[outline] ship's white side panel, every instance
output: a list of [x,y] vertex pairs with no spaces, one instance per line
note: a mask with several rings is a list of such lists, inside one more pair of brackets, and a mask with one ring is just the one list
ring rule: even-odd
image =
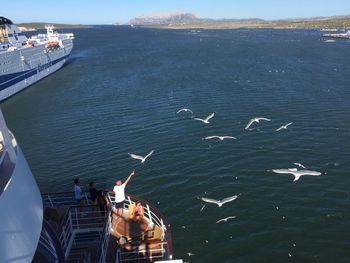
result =
[[0,198],[0,247],[0,262],[5,263],[30,263],[36,250],[42,226],[43,216],[43,209],[41,196],[40,192],[27,163],[19,146],[17,146],[17,150],[16,165],[9,184],[6,189],[2,194]]
[[9,52],[0,52],[0,78],[5,75],[21,73],[0,83],[0,88],[4,85],[8,86],[8,87],[0,89],[0,101],[5,99],[24,89],[25,88],[56,71],[64,65],[68,58],[73,47],[73,41],[69,39],[62,41],[64,48],[61,48],[52,52],[47,52],[44,45],[39,45],[39,46],[23,48]]

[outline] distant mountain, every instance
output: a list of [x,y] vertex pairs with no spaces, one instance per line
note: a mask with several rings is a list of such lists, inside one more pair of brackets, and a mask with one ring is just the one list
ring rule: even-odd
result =
[[181,29],[182,28],[211,28],[215,29],[224,28],[296,28],[343,28],[350,27],[350,15],[322,17],[300,18],[273,20],[265,20],[257,18],[241,19],[214,19],[200,18],[190,12],[180,12],[167,13],[163,13],[142,15],[130,20],[129,24],[134,25],[150,27],[167,28]]
[[158,13],[142,15],[135,18],[129,21],[129,24],[134,25],[161,25],[176,24],[187,23],[191,23],[197,20],[198,18],[192,13],[190,12],[178,11],[177,12],[165,13]]

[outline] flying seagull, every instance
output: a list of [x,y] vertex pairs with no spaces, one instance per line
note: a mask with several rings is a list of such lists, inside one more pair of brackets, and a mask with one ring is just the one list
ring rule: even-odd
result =
[[271,119],[259,117],[255,117],[257,118],[252,118],[246,126],[245,129],[246,130],[255,122],[259,123],[261,121],[259,120],[271,121]]
[[185,112],[191,112],[189,113],[193,114],[192,110],[191,110],[187,108],[183,108],[177,111],[177,114],[179,114],[179,113],[184,111]]
[[203,205],[200,210],[201,213],[205,207],[205,205]]
[[202,121],[203,123],[208,124],[210,123],[209,120],[214,117],[215,113],[214,111],[213,113],[212,113],[204,119],[198,118],[193,118],[196,120]]
[[301,176],[307,175],[314,176],[318,176],[322,174],[321,172],[308,170],[298,170],[295,168],[289,168],[287,169],[273,169],[272,171],[276,173],[283,174],[293,174],[295,178],[294,178],[293,182],[298,181]]
[[238,195],[233,195],[235,196],[232,196],[225,198],[221,200],[219,200],[208,198],[202,197],[201,200],[205,202],[211,203],[215,203],[216,204],[220,207],[226,203],[228,202],[235,201],[233,200],[237,199]]
[[236,137],[230,136],[218,136],[214,135],[216,136],[208,136],[202,139],[208,140],[209,139],[214,139],[216,138],[222,141],[225,139],[237,139]]
[[285,125],[283,125],[277,129],[275,130],[278,131],[279,131],[283,129],[287,129],[288,126],[294,123],[292,122],[289,123]]
[[303,164],[299,163],[293,163],[293,164],[298,166],[304,169],[306,169],[306,168]]
[[145,157],[129,153],[130,156],[135,159],[141,160],[141,163],[144,163],[149,156],[155,151],[153,149],[150,153],[145,156]]
[[195,254],[191,252],[188,252],[187,254],[190,258],[190,256],[194,256]]
[[216,223],[219,223],[225,221],[226,223],[229,219],[233,219],[237,217],[235,216],[230,216],[225,218],[224,218],[217,221]]

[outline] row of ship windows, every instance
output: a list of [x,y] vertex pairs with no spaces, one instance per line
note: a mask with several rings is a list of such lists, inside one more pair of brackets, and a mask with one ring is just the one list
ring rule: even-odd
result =
[[[22,65],[18,65],[14,67],[4,67],[4,68],[0,70],[0,73],[12,72],[22,71],[23,69]],[[0,61],[0,69],[2,65],[4,65],[6,64],[2,64]],[[40,63],[35,63],[38,64]],[[8,60],[7,62],[9,62]],[[29,69],[28,67],[27,69]]]

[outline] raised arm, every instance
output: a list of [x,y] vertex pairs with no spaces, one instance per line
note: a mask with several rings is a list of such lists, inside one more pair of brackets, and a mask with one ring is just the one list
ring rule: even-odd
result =
[[127,185],[131,178],[135,173],[135,171],[132,171],[126,180],[124,184]]

